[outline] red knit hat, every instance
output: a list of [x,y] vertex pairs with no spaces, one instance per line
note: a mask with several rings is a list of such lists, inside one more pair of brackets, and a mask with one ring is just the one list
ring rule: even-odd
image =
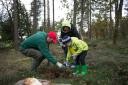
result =
[[57,42],[57,36],[56,32],[51,31],[49,32],[48,33],[48,37],[50,37],[53,41],[54,44],[58,43]]

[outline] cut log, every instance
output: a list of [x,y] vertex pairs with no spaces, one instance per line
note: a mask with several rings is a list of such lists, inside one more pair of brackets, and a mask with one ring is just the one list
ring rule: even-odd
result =
[[47,80],[40,79],[32,78],[25,78],[27,79],[20,80],[14,85],[70,85],[72,84],[68,84],[58,83],[51,83],[51,81]]
[[27,79],[20,80],[14,85],[52,85],[50,81],[46,80],[39,79],[33,78],[25,78]]

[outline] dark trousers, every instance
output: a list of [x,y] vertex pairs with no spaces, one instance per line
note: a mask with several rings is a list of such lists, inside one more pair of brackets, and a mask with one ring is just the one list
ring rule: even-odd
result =
[[77,56],[75,61],[76,63],[76,65],[85,65],[85,58],[87,54],[87,51],[84,51],[82,52]]
[[37,68],[45,58],[43,57],[40,51],[32,48],[30,48],[28,49],[20,50],[21,52],[22,53],[26,56],[34,58],[33,59],[31,70],[37,70]]
[[64,52],[64,57],[66,58],[68,50],[67,46],[63,47],[62,45],[62,48]]

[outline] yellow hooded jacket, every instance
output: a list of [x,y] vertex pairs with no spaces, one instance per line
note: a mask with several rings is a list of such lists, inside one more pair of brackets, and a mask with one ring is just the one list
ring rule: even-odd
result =
[[70,57],[74,54],[79,55],[81,52],[86,51],[88,50],[88,46],[87,43],[75,37],[71,37],[71,44],[68,48],[68,52],[66,57],[66,61],[70,61],[72,58]]

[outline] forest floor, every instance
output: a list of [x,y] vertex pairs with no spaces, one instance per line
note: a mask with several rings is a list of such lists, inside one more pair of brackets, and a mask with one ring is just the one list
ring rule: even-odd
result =
[[[91,41],[93,42],[88,42],[89,44],[89,49],[88,54],[86,58],[86,62],[88,66],[88,74],[84,77],[76,77],[72,75],[72,70],[69,69],[65,70],[58,69],[57,67],[51,64],[48,66],[46,60],[42,62],[39,68],[37,73],[29,71],[30,70],[31,62],[31,58],[27,57],[26,57],[19,52],[20,51],[16,51],[13,49],[1,49],[0,52],[0,85],[14,85],[18,80],[23,79],[27,77],[33,77],[41,79],[45,79],[49,80],[53,83],[59,83],[75,85],[128,85],[128,46],[127,41],[121,42],[120,41],[118,45],[112,45],[110,41]],[[63,52],[61,48],[59,46],[51,45],[51,49],[54,55],[56,55],[58,60],[61,62],[63,61]]]

